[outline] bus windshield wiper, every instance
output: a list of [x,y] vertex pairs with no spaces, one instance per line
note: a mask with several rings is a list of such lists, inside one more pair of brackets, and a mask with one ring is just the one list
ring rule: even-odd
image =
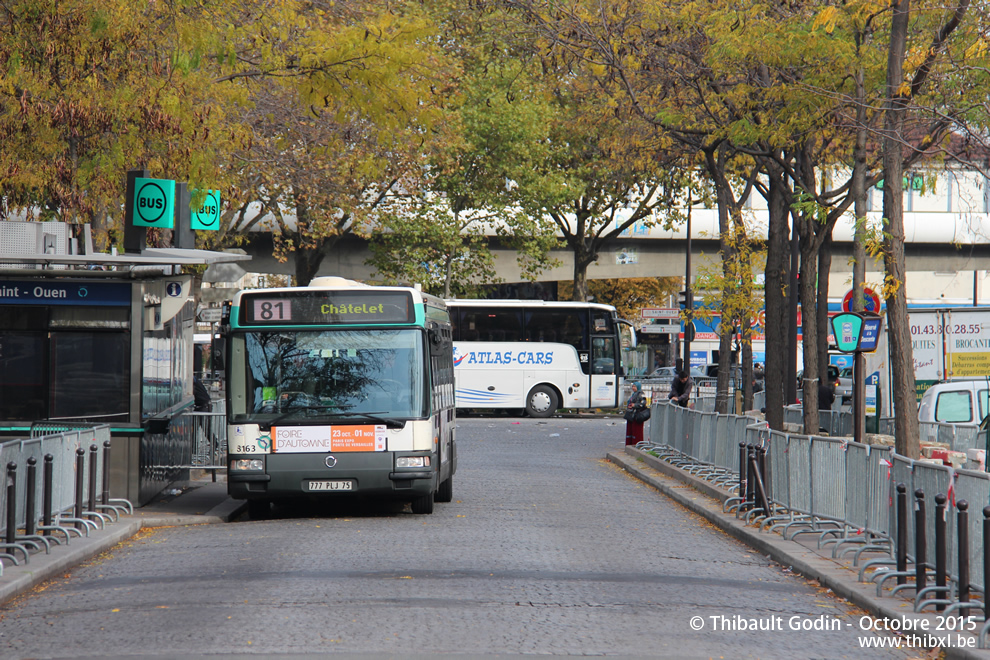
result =
[[277,416],[268,422],[269,426],[273,426],[278,422],[291,417],[297,413],[304,412],[310,412],[316,410],[322,411],[323,410],[343,408],[341,406],[333,404],[324,404],[322,405],[313,405],[293,407],[293,408]]
[[335,417],[359,417],[373,421],[387,426],[387,428],[398,429],[404,428],[405,423],[404,421],[391,418],[381,417],[386,411],[364,412],[351,412],[343,411],[335,415]]

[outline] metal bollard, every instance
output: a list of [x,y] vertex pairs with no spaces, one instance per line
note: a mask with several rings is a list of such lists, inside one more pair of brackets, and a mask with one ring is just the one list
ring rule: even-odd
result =
[[906,487],[904,483],[898,483],[896,487],[897,497],[897,521],[896,570],[899,574],[897,578],[897,584],[900,585],[906,584],[906,575],[902,575],[907,571],[907,566],[908,514],[907,509],[908,505]]
[[927,551],[926,526],[926,515],[924,505],[924,494],[923,490],[919,489],[915,491],[916,500],[915,521],[915,561],[916,573],[915,594],[926,587],[927,581],[926,577]]
[[769,500],[772,496],[770,480],[766,480],[767,470],[767,448],[762,446],[757,446],[758,466],[758,470],[763,486],[764,503],[766,506],[765,511],[767,516],[770,516],[769,505]]
[[7,521],[5,541],[7,545],[14,545],[16,542],[16,475],[17,465],[14,461],[7,464]]
[[90,447],[89,482],[88,505],[88,511],[96,512],[97,471],[99,467],[97,457],[98,447],[94,442]]
[[970,599],[970,576],[969,553],[968,516],[968,502],[964,500],[959,500],[956,505],[958,510],[957,517],[958,555],[958,601],[967,603]]
[[102,497],[101,502],[105,505],[109,505],[110,493],[110,462],[111,440],[105,440],[103,447],[103,470]]
[[769,501],[765,491],[761,470],[758,457],[755,454],[751,459],[754,477],[753,481],[755,502],[755,506],[763,511],[764,516],[770,516]]
[[745,499],[746,495],[747,453],[745,442],[739,442],[739,487],[738,494],[740,498]]
[[48,536],[51,532],[52,521],[53,491],[53,465],[54,457],[51,453],[44,456],[43,473],[43,484],[42,491],[43,503],[42,507],[44,534]]
[[749,511],[755,508],[756,497],[755,494],[755,475],[754,471],[755,459],[755,453],[753,445],[749,444],[747,447],[747,459],[746,463],[747,477],[746,499],[745,510]]
[[[935,515],[935,551],[936,555],[935,562],[935,586],[940,588],[937,591],[942,599],[948,598],[948,590],[940,589],[946,586],[947,557],[946,518],[946,496],[938,493],[935,497],[936,508]],[[944,611],[945,606],[941,604],[936,604],[936,611]]]
[[[85,470],[85,450],[80,446],[76,451],[76,476],[75,493],[74,516],[78,521],[81,521],[82,517]],[[76,529],[80,529],[84,526],[82,522],[76,522],[75,525]]]
[[25,506],[26,512],[25,533],[28,537],[36,535],[36,525],[37,521],[36,510],[36,492],[37,470],[37,460],[34,456],[27,458],[26,485],[26,501]]

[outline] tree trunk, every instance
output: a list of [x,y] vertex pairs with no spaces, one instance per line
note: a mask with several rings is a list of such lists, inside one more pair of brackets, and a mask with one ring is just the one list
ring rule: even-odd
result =
[[907,309],[905,286],[906,267],[904,249],[903,204],[903,157],[901,145],[903,137],[906,102],[900,91],[904,78],[903,69],[910,15],[910,0],[900,0],[893,4],[890,33],[887,74],[887,104],[884,114],[884,133],[881,143],[884,175],[883,196],[884,237],[883,247],[886,282],[891,286],[885,286],[889,351],[892,376],[891,387],[895,413],[895,450],[901,455],[914,459],[919,457],[920,446],[913,364],[913,354]]
[[587,269],[589,265],[597,260],[597,254],[593,254],[588,248],[581,236],[576,236],[570,241],[574,260],[573,275],[574,284],[573,289],[572,300],[582,302],[587,301],[590,294],[587,281]]
[[[730,235],[731,228],[730,219],[733,215],[735,197],[724,171],[720,165],[716,156],[716,151],[719,147],[715,146],[705,150],[706,165],[715,186],[719,224],[719,244],[722,257],[724,286],[723,293],[724,299],[728,300],[731,294],[730,283],[734,281],[736,266],[736,253]],[[728,410],[728,389],[730,376],[731,334],[732,320],[723,314],[719,327],[720,343],[716,389],[715,412],[725,414]]]
[[768,214],[769,218],[765,292],[765,345],[764,384],[766,395],[766,419],[771,429],[783,430],[785,351],[774,349],[788,344],[788,319],[785,292],[789,282],[789,269],[790,255],[787,189],[782,169],[778,166],[769,165]]
[[802,223],[800,275],[799,285],[802,308],[802,341],[804,360],[804,370],[802,378],[804,433],[810,435],[819,433],[820,421],[818,410],[818,388],[820,381],[818,354],[818,323],[816,311],[817,304],[817,257],[815,247],[814,232],[809,226],[813,220],[803,219]]
[[829,361],[827,338],[829,321],[828,310],[829,277],[831,262],[832,239],[831,231],[825,226],[822,231],[828,231],[818,250],[817,287],[816,314],[817,332],[822,339],[819,343],[817,354],[819,375],[824,383],[827,378]]

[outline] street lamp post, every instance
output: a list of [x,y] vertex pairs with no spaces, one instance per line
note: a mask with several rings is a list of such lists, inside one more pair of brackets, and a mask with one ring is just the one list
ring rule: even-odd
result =
[[693,336],[693,320],[692,316],[693,306],[693,295],[691,287],[691,242],[692,238],[691,231],[691,220],[693,200],[689,189],[686,229],[687,234],[685,264],[685,300],[686,320],[684,326],[683,359],[683,368],[689,375],[691,366],[690,353],[691,340]]

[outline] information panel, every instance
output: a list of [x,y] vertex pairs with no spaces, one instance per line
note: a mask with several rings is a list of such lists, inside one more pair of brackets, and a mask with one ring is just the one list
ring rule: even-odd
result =
[[369,452],[374,451],[385,451],[386,447],[387,433],[385,425],[334,425],[330,426],[306,426],[272,427],[273,453]]
[[241,323],[246,326],[269,325],[321,325],[375,323],[408,323],[415,320],[411,294],[399,291],[380,291],[370,290],[348,291],[263,292],[241,296]]
[[0,280],[0,304],[39,305],[108,306],[129,306],[131,302],[131,283],[74,281],[66,280]]

